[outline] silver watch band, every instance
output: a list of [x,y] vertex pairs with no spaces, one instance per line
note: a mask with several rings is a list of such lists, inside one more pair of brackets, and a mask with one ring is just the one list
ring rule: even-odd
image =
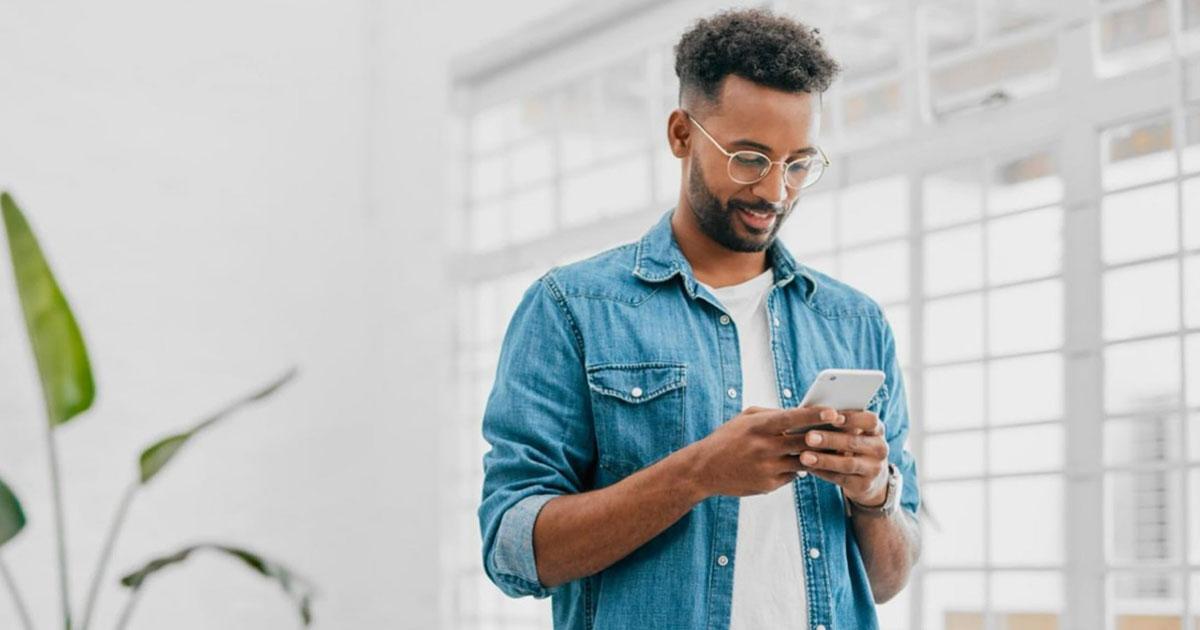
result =
[[853,501],[843,495],[847,517],[852,517],[855,512],[867,514],[884,516],[892,514],[898,508],[903,479],[895,465],[889,462],[888,466],[889,474],[884,503],[879,506],[864,506]]

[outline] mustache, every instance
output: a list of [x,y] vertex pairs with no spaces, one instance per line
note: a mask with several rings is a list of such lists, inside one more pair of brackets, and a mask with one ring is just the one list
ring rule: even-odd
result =
[[763,203],[753,204],[741,202],[732,202],[727,205],[729,211],[735,211],[741,209],[760,212],[770,212],[776,214],[782,214],[787,210],[787,206],[780,204],[775,204]]

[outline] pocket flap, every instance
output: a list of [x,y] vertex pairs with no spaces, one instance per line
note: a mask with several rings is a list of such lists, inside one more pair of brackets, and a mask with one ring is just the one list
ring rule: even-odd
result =
[[686,365],[678,363],[651,362],[653,363],[607,364],[587,367],[587,376],[589,387],[595,392],[635,404],[647,402],[686,384]]

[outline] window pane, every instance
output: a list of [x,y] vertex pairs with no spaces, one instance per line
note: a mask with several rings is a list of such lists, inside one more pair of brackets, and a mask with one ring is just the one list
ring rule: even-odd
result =
[[535,138],[516,147],[507,153],[513,184],[518,187],[547,179],[553,174],[553,159],[551,142],[545,138]]
[[1188,499],[1189,528],[1188,537],[1189,561],[1193,563],[1200,563],[1200,469],[1193,468],[1188,471],[1189,478]]
[[1178,219],[1176,186],[1173,181],[1164,184],[1106,196],[1102,202],[1103,258],[1106,263],[1113,264],[1177,251]]
[[780,229],[780,236],[788,247],[797,255],[832,251],[835,245],[834,222],[834,200],[831,193],[810,195],[802,195],[796,205],[792,213]]
[[983,474],[984,438],[982,431],[970,432],[935,435],[927,435],[924,443],[923,472],[930,479],[979,475]]
[[508,220],[508,200],[502,198],[493,201],[481,203],[472,208],[468,216],[471,249],[476,252],[491,251],[505,244],[506,240],[506,224]]
[[1102,179],[1104,187],[1109,190],[1173,176],[1177,173],[1175,158],[1173,153],[1172,126],[1169,117],[1161,117],[1115,127],[1101,133],[1102,165]]
[[1033,40],[1028,40],[996,50],[988,50],[959,61],[935,65],[930,74],[930,84],[933,109],[941,115],[978,104],[997,92],[1002,92],[1009,98],[1019,98],[1055,87],[1058,74],[1058,44],[1055,35]]
[[1145,464],[1178,460],[1180,456],[1179,429],[1178,417],[1171,412],[1146,413],[1138,417],[1106,420],[1104,424],[1104,460],[1106,465],[1113,466]]
[[927,509],[929,518],[923,521],[928,539],[923,559],[931,566],[983,564],[983,489],[981,481],[957,481],[959,482],[929,483],[923,486],[923,506]]
[[1185,325],[1190,328],[1200,327],[1200,254],[1186,257],[1184,261],[1184,285]]
[[1063,363],[1061,354],[1054,353],[993,361],[989,366],[989,393],[990,421],[997,425],[1010,423],[1060,418],[1063,412]]
[[992,167],[990,174],[990,181],[987,206],[989,214],[998,214],[1052,204],[1061,201],[1063,196],[1063,184],[1058,172],[1057,160],[1053,151],[1047,149],[1014,159],[1000,162]]
[[1189,407],[1200,408],[1200,333],[1187,335],[1185,343],[1187,384],[1186,400]]
[[989,491],[991,523],[991,561],[1000,564],[1057,564],[1062,562],[1064,544],[1062,522],[1063,514],[1062,477],[1057,475],[996,479],[989,482]]
[[938,572],[927,575],[924,579],[924,622],[929,630],[975,630],[984,628],[983,614],[985,595],[984,574],[959,572],[947,573]]
[[1152,0],[1139,6],[1114,11],[1102,16],[1097,23],[1097,36],[1099,47],[1096,66],[1097,75],[1104,77],[1111,76],[1163,61],[1169,53],[1167,7],[1165,0]]
[[929,176],[923,179],[924,215],[924,224],[927,229],[974,219],[982,216],[983,192],[980,182],[980,171],[977,166],[951,170]]
[[881,302],[889,302],[907,298],[909,293],[908,253],[909,247],[907,239],[881,245],[842,252],[839,267],[840,279]]
[[925,238],[924,259],[924,271],[925,293],[929,295],[942,294],[981,287],[982,281],[982,225],[975,224],[959,228],[931,233]]
[[1062,574],[1057,572],[1022,572],[1002,571],[991,575],[992,608],[1007,618],[1006,623],[1000,626],[1005,630],[1049,630],[1058,628],[1058,617],[1063,608],[1064,594]]
[[554,220],[553,191],[550,187],[543,186],[518,194],[512,201],[510,222],[511,237],[514,242],[522,242],[545,236],[552,232]]
[[502,155],[489,158],[477,158],[471,161],[471,184],[470,199],[476,201],[490,199],[502,193],[506,187],[508,162]]
[[1111,575],[1109,579],[1109,616],[1115,630],[1157,630],[1161,628],[1181,628],[1182,610],[1182,587],[1179,574],[1164,573],[1122,573]]
[[977,357],[982,354],[983,348],[982,313],[983,301],[980,293],[957,297],[932,300],[927,303],[925,317],[925,362],[932,363]]
[[1171,409],[1177,404],[1180,393],[1179,355],[1180,351],[1178,340],[1173,337],[1112,345],[1105,349],[1105,392],[1106,410],[1111,414],[1125,413],[1146,410]]
[[1062,262],[1062,209],[1057,206],[994,220],[988,224],[988,269],[989,281],[993,284],[1012,282],[1055,274],[1060,271]]
[[1179,324],[1178,264],[1174,259],[1127,267],[1106,272],[1103,279],[1104,301],[1104,334],[1106,339],[1117,339],[1169,331],[1177,329]]
[[979,363],[926,369],[925,374],[924,392],[925,412],[925,427],[927,431],[968,427],[982,426],[984,422],[983,411],[983,366]]
[[881,131],[893,130],[900,131],[907,122],[904,112],[903,92],[905,84],[898,81],[847,94],[843,102],[843,122],[848,131],[859,133],[870,130]]
[[946,53],[964,48],[971,43],[975,36],[976,14],[977,8],[975,2],[963,2],[959,0],[932,0],[917,6],[922,9],[917,18],[923,21],[924,27],[920,32],[925,34],[927,39],[925,43],[930,57],[937,57],[941,53]]
[[1183,241],[1185,249],[1192,250],[1200,247],[1200,177],[1184,180],[1183,187]]
[[593,221],[602,216],[616,214],[646,207],[649,201],[649,187],[650,169],[648,156],[638,155],[568,177],[563,180],[562,201],[563,222],[568,225],[578,225]]
[[839,231],[843,244],[853,244],[906,234],[908,230],[908,183],[902,175],[867,182],[847,187],[841,191],[838,207]]
[[903,7],[887,0],[861,0],[855,3],[854,10],[843,12],[837,32],[838,36],[830,41],[832,55],[844,66],[845,80],[851,80],[885,74],[899,69],[901,31],[907,23],[906,15],[901,11]]
[[1105,474],[1105,490],[1108,522],[1111,526],[1108,536],[1109,561],[1115,563],[1155,563],[1177,560],[1179,556],[1179,537],[1176,524],[1181,521],[1178,502],[1180,477],[1177,471],[1146,471],[1142,472],[1116,472]]
[[876,609],[880,630],[906,630],[910,628],[912,596],[913,589],[905,588],[892,599],[883,604],[877,604]]
[[994,429],[988,437],[989,465],[992,473],[998,474],[1024,472],[1058,470],[1063,467],[1064,445],[1064,436],[1063,427],[1058,424],[1036,426]]
[[1007,354],[1055,348],[1061,345],[1063,332],[1063,314],[1062,281],[1056,279],[995,290],[989,296],[989,354]]

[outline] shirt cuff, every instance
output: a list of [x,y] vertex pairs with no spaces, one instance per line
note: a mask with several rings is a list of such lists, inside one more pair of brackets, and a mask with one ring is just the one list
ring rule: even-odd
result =
[[544,504],[559,495],[550,494],[529,496],[516,503],[505,512],[498,529],[492,560],[494,569],[497,574],[516,578],[538,591],[543,588],[538,577],[533,546],[533,530],[536,519]]

